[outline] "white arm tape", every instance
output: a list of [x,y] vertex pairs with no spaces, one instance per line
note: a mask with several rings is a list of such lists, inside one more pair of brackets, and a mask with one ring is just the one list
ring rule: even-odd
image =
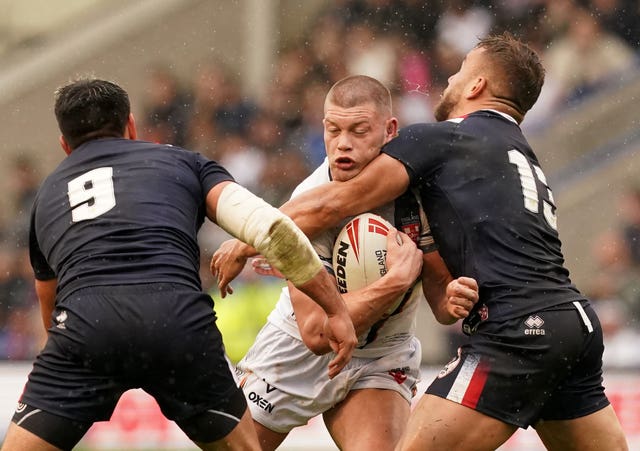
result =
[[242,241],[251,245],[259,252],[288,279],[296,286],[302,285],[312,279],[323,267],[309,240],[295,224],[291,219],[266,202],[238,184],[231,183],[224,188],[219,197],[216,209],[216,223],[229,233]]

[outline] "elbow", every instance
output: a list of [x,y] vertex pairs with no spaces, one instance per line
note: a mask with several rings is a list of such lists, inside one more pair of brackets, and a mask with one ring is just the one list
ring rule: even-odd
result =
[[328,341],[325,337],[323,332],[319,329],[314,327],[310,328],[310,330],[303,326],[300,328],[301,336],[302,340],[305,345],[313,354],[318,355],[323,355],[331,351],[331,348]]
[[313,337],[303,337],[303,341],[306,347],[314,354],[319,356],[326,354],[331,351],[331,347],[329,346],[328,341],[321,336],[317,336]]

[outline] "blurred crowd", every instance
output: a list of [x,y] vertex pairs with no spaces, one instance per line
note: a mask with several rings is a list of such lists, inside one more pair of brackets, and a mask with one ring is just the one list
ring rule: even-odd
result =
[[640,368],[640,355],[634,345],[640,341],[640,185],[629,187],[618,200],[619,219],[614,227],[601,233],[592,243],[592,253],[596,266],[590,285],[585,288],[586,293],[591,297],[602,324],[604,333],[607,339],[604,361],[607,366]]
[[[525,131],[539,131],[566,107],[605,87],[623,81],[637,64],[640,47],[640,2],[636,0],[435,0],[334,0],[323,9],[303,36],[279,49],[270,81],[261,96],[248,96],[240,84],[241,77],[222,61],[207,60],[193,68],[190,79],[179,78],[172,69],[174,63],[169,58],[148,68],[147,93],[140,106],[143,113],[137,120],[141,139],[169,143],[203,153],[226,167],[237,181],[275,205],[283,203],[296,185],[324,158],[322,118],[324,95],[333,83],[349,74],[367,74],[380,80],[391,89],[400,125],[433,120],[432,110],[450,75],[457,71],[465,54],[475,45],[478,37],[507,30],[532,45],[541,54],[548,73],[540,100],[522,124]],[[4,246],[0,251],[0,339],[0,358],[31,359],[41,343],[42,334],[26,251],[28,215],[31,200],[40,179],[28,161],[16,157],[15,221],[6,227]],[[606,322],[613,316],[606,331],[636,333],[640,327],[640,190],[632,190],[622,204],[626,223],[602,239],[595,256],[603,267],[587,292],[601,303]],[[202,277],[205,290],[215,286],[208,273],[208,259],[225,235],[208,225],[201,234],[203,265]],[[249,274],[237,283],[255,283]],[[640,368],[640,358],[633,363]]]

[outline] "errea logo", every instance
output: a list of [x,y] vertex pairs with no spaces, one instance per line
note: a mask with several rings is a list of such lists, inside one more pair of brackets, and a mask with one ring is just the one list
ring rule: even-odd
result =
[[542,327],[544,324],[544,320],[536,315],[532,315],[527,318],[524,323],[527,328],[523,331],[525,335],[545,335],[545,331]]

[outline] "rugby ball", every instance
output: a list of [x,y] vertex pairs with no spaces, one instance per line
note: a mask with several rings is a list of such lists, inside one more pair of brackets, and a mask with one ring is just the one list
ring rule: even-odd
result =
[[[387,271],[386,259],[387,247],[387,237],[389,230],[394,227],[386,220],[380,216],[372,213],[364,213],[350,220],[341,230],[337,236],[333,251],[333,265],[338,287],[341,293],[352,292],[362,288],[381,278]],[[393,304],[387,312],[388,315],[395,311],[404,298],[404,293]]]

